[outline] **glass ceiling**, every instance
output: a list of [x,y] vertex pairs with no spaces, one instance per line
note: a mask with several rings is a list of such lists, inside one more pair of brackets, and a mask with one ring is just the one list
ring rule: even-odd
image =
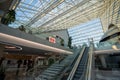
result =
[[25,29],[31,30],[34,32],[32,33],[37,33],[41,32],[54,30],[67,29],[74,26],[79,24],[82,23],[89,21],[95,18],[99,18],[103,13],[106,9],[105,3],[106,4],[110,1],[106,0],[21,0],[21,1],[16,9],[16,21],[13,23],[8,26],[10,26],[16,28],[20,26],[21,25],[23,25],[27,28]]

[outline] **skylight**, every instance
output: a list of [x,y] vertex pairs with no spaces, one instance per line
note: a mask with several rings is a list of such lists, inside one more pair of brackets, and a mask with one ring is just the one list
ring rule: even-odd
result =
[[[27,29],[32,29],[33,33],[39,32],[42,31],[56,30],[61,29],[67,29],[74,26],[85,22],[95,18],[102,14],[99,14],[99,9],[103,8],[104,2],[103,0],[21,0],[21,1],[16,9],[16,21],[13,23],[8,26],[10,26],[16,28],[20,26],[20,25],[24,25]],[[92,9],[93,13],[91,15],[91,11]],[[101,8],[98,8],[99,7]]]

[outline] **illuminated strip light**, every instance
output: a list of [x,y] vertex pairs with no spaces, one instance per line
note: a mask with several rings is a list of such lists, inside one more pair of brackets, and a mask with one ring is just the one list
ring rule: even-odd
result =
[[[1,43],[7,45],[6,47],[5,45],[5,48],[12,49],[16,47],[16,50],[18,47],[18,50],[22,50],[22,47],[14,45],[12,45],[8,43],[4,43],[0,42]],[[0,39],[1,39],[1,38],[0,37]],[[11,47],[10,48],[10,46],[11,46]]]
[[55,52],[60,53],[72,54],[72,52],[60,49],[53,47],[42,44],[35,42],[27,40],[13,36],[1,33],[0,34],[0,40],[5,41],[11,43],[17,44],[30,47],[38,49],[43,49],[44,50],[51,51]]
[[12,46],[5,46],[5,48],[12,49],[16,49],[16,47]]
[[10,51],[21,51],[23,49],[21,47],[15,46],[5,46],[5,50]]
[[17,49],[22,50],[22,48],[18,46],[14,46],[16,45],[12,46],[5,46],[5,48],[12,49]]

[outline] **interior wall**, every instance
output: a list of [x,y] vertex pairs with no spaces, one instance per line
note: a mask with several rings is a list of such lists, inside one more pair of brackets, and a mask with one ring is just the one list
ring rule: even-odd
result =
[[[63,40],[64,38],[64,43],[66,47],[68,44],[68,40],[69,36],[67,30],[65,29],[63,30],[51,31],[38,34],[35,35],[41,38],[46,39],[46,37],[52,36],[56,35],[62,38]],[[59,42],[61,41],[57,39],[58,43]]]

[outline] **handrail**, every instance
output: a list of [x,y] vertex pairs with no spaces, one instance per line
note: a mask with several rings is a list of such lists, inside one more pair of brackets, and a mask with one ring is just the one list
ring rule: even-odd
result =
[[[88,57],[90,55],[87,55],[87,60],[86,61],[84,65],[85,65],[84,68],[85,68],[82,75],[81,76],[79,80],[84,80],[85,79],[86,69],[88,65],[87,66],[89,58]],[[90,49],[89,48],[89,50],[90,50]],[[89,51],[88,50],[88,52],[89,52]]]
[[85,76],[85,80],[93,80],[91,76],[92,76],[92,69],[93,65],[92,67],[93,63],[93,50],[94,46],[95,45],[91,44],[89,49],[89,53],[88,60],[87,68]]
[[59,75],[59,78],[58,76],[57,80],[61,80],[63,76],[65,73],[65,71],[66,73],[68,69],[69,70],[73,64],[74,62],[75,64],[76,57],[80,54],[78,53],[82,50],[81,49],[82,48],[77,49],[73,52],[76,52],[73,54],[75,54],[72,59],[74,60],[71,60],[67,68],[63,71],[61,75]]
[[67,79],[68,80],[72,80],[76,70],[77,70],[77,68],[81,59],[85,49],[85,46],[84,46],[76,62],[73,68],[70,73],[70,74]]

